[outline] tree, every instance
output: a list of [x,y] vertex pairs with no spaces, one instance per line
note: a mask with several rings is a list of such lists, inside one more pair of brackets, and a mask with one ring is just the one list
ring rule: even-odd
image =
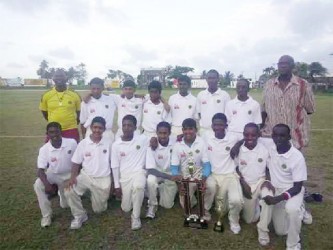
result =
[[115,70],[109,69],[109,72],[107,74],[107,78],[114,79],[116,78],[120,80],[121,81],[123,81],[127,79],[130,79],[134,81],[134,77],[130,74],[127,73],[120,70]]
[[200,79],[206,79],[207,74],[206,70],[203,70],[200,76]]
[[327,73],[327,69],[320,64],[322,63],[316,62],[312,62],[308,67],[309,75],[313,80],[314,78],[314,76],[325,76]]
[[49,79],[50,77],[48,70],[49,66],[48,67],[48,62],[45,60],[43,60],[40,64],[39,69],[37,71],[37,75],[41,77],[39,78],[45,79]]
[[172,79],[172,78],[176,79],[180,77],[180,76],[185,74],[185,75],[190,72],[193,72],[194,70],[194,68],[185,66],[178,66],[176,65],[173,69],[172,65],[171,68],[169,68],[166,75],[168,79]]
[[231,80],[232,82],[234,78],[234,74],[230,71],[225,71],[224,75],[223,73],[220,79],[220,83],[221,87],[226,87],[231,85]]
[[308,78],[308,69],[309,65],[307,63],[303,62],[297,62],[295,63],[294,74],[295,74],[303,78]]
[[72,85],[73,80],[76,79],[79,74],[80,73],[76,70],[75,69],[74,67],[70,67],[70,69],[69,67],[67,71],[66,69],[66,73],[68,80],[69,84]]
[[75,67],[77,72],[76,79],[78,80],[78,84],[81,85],[81,84],[84,85],[87,74],[86,67],[87,66],[83,63],[81,63]]

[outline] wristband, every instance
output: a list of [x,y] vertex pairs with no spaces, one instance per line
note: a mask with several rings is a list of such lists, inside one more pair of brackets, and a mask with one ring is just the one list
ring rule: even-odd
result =
[[283,195],[284,200],[287,200],[291,198],[291,195],[287,192],[285,192],[281,195]]

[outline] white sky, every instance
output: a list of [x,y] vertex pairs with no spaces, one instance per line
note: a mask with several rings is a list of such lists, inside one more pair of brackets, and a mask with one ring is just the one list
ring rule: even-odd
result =
[[288,54],[294,57],[296,61],[311,62],[318,61],[333,74],[333,47],[333,0],[327,0],[271,0],[235,0],[231,1],[221,0],[76,0],[0,0],[0,59],[0,76],[6,78],[14,77],[37,78],[36,70],[43,59],[48,61],[50,67],[68,67],[77,65],[82,62],[87,65],[88,79],[96,76],[104,78],[109,69],[118,69],[137,76],[143,67],[162,67],[168,65],[189,66],[195,68],[195,73],[200,74],[203,70],[216,69],[221,73],[229,70],[237,76],[241,73],[248,77],[259,77],[265,67],[274,66],[281,55]]

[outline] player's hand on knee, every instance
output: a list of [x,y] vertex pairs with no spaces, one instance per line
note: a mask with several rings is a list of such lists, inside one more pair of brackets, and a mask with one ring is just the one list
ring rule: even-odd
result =
[[72,188],[77,184],[77,180],[76,177],[71,177],[70,181],[69,181],[67,189],[68,188]]
[[275,193],[275,188],[270,181],[266,180],[261,186],[261,191],[263,188],[267,188],[268,190],[273,192],[274,195]]

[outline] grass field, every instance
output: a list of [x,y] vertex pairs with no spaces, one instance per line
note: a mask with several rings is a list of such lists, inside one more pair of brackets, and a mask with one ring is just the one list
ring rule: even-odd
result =
[[[20,90],[0,90],[0,188],[0,249],[98,249],[138,249],[142,248],[159,249],[262,249],[257,242],[256,225],[247,225],[241,222],[242,230],[240,235],[233,235],[227,227],[223,235],[212,231],[215,215],[207,230],[199,230],[184,228],[182,224],[182,212],[178,203],[171,210],[159,209],[155,221],[143,220],[143,228],[135,233],[130,228],[130,215],[121,211],[119,202],[113,199],[109,199],[109,208],[105,213],[98,215],[92,213],[90,202],[88,196],[83,198],[84,205],[87,209],[90,217],[88,223],[76,232],[68,229],[71,219],[70,209],[60,209],[58,198],[52,199],[54,218],[52,226],[46,229],[40,227],[40,213],[35,195],[32,186],[35,180],[36,161],[38,150],[43,143],[43,138],[46,123],[38,109],[39,102],[42,91],[34,90],[30,91]],[[307,185],[310,192],[321,192],[324,196],[324,202],[319,204],[307,204],[314,216],[314,224],[302,226],[302,245],[304,249],[333,249],[333,244],[331,236],[333,229],[333,160],[332,156],[333,140],[333,95],[316,95],[316,112],[312,118],[311,144],[306,154],[309,175]],[[277,237],[271,232],[271,246],[265,249],[285,249],[285,237]],[[261,92],[250,92],[255,99],[260,100]],[[175,91],[167,90],[164,94],[167,97]],[[233,97],[235,92],[230,92]],[[143,206],[142,216],[145,210]],[[80,91],[81,96],[85,93]]]

